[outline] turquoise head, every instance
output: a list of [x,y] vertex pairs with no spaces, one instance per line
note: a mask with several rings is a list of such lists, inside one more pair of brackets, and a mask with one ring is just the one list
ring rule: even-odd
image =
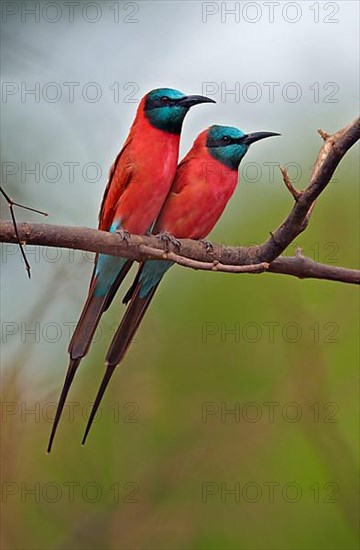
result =
[[151,91],[146,95],[144,105],[144,111],[145,115],[153,126],[164,131],[175,134],[180,134],[183,121],[187,113],[192,106],[203,103],[216,103],[212,99],[199,95],[192,95],[188,96],[177,90],[169,88],[159,88]]
[[241,130],[234,127],[227,126],[213,125],[208,129],[206,146],[210,154],[217,160],[232,170],[237,170],[242,159],[248,150],[249,146],[253,143],[257,141],[268,137],[281,135],[280,134],[271,132],[258,132],[246,134]]

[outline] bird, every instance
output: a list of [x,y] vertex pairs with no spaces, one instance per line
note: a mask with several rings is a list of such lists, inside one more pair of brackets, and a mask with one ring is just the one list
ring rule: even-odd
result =
[[[201,95],[186,95],[179,91],[171,88],[157,88],[147,93],[140,101],[135,118],[127,138],[123,146],[112,165],[100,208],[98,229],[113,233],[117,231],[123,240],[131,233],[142,235],[150,231],[156,220],[172,184],[176,171],[178,160],[180,135],[184,118],[192,106],[204,103],[215,103],[214,100]],[[55,434],[68,393],[76,372],[82,359],[87,353],[97,326],[103,313],[108,309],[121,283],[132,265],[127,259],[99,253],[95,259],[95,264],[86,301],[68,348],[70,359],[68,368],[55,416],[46,452],[51,451]]]
[[[251,144],[268,137],[281,135],[273,132],[256,132],[247,134],[235,127],[218,125],[212,125],[198,135],[191,149],[178,166],[172,187],[153,229],[153,234],[166,235],[172,239],[185,238],[203,240],[210,232],[221,216],[237,185],[239,164],[247,152]],[[133,283],[123,301],[129,303],[122,320],[113,338],[106,356],[106,370],[92,408],[82,442],[84,444],[107,386],[117,366],[121,363],[162,278],[174,262],[163,260],[148,260],[141,263]],[[204,241],[205,247],[210,244]]]

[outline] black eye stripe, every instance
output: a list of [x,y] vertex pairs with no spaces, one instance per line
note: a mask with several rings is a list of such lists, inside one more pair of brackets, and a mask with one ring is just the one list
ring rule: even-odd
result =
[[221,148],[227,147],[233,145],[239,144],[239,138],[234,138],[230,136],[225,135],[216,139],[212,138],[208,138],[207,143],[207,147],[223,147]]
[[157,108],[166,107],[171,107],[176,105],[177,101],[176,99],[171,99],[170,97],[166,96],[162,96],[154,99],[148,98],[145,103],[145,111],[149,111]]

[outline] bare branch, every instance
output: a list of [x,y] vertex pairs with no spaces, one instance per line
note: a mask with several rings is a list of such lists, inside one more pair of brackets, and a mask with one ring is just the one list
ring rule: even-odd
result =
[[11,206],[16,206],[20,208],[40,214],[46,217],[48,216],[48,213],[44,211],[39,210],[17,202],[13,201],[9,195],[5,192],[4,188],[0,186],[0,191],[11,208]]
[[301,192],[295,189],[291,181],[285,168],[281,165],[279,165],[279,168],[282,174],[284,183],[296,202],[301,195]]
[[329,134],[320,128],[318,130],[319,135],[321,136],[324,141],[326,141],[330,136],[330,134]]
[[17,223],[14,211],[14,206],[27,210],[38,213],[47,217],[47,213],[19,203],[13,201],[11,197],[5,192],[4,188],[0,186],[0,193],[3,195],[9,206],[10,213],[13,223],[15,232],[17,239],[17,244],[19,245],[20,251],[24,261],[26,270],[29,278],[31,278],[31,267],[27,259],[23,246],[23,244],[20,239],[18,231]]
[[322,131],[322,136],[325,141],[319,152],[311,174],[310,181],[306,189],[302,191],[290,213],[277,230],[271,233],[271,238],[260,247],[259,256],[259,261],[271,262],[284,251],[293,240],[306,228],[309,217],[309,211],[318,197],[324,190],[329,183],[334,172],[343,157],[350,148],[357,142],[360,137],[360,119],[357,119],[331,136]]
[[[269,268],[269,264],[265,263],[261,263],[248,265],[224,265],[218,260],[214,260],[211,262],[205,262],[191,259],[172,252],[160,250],[144,245],[140,245],[139,249],[153,259],[161,259],[171,261],[179,265],[197,270],[205,270],[226,272],[233,273],[261,273],[265,271]],[[179,239],[178,241],[181,249],[181,242]]]
[[360,284],[360,272],[359,270],[327,265],[316,262],[308,257],[296,255],[292,257],[285,257],[281,256],[275,259],[269,266],[268,272],[281,274],[292,275],[301,279],[309,278],[322,279],[354,284]]
[[[179,254],[177,245],[163,241],[154,236],[143,236],[131,235],[125,240],[118,235],[96,229],[56,226],[52,225],[23,223],[18,225],[19,234],[22,241],[32,245],[76,249],[93,252],[100,252],[116,256],[120,256],[139,261],[150,259],[158,259],[169,260],[182,266],[194,269],[235,273],[261,273],[267,271],[274,273],[286,274],[302,278],[317,278],[356,284],[360,284],[360,271],[344,268],[324,265],[313,261],[298,254],[294,257],[287,258],[282,256],[270,263],[258,261],[259,246],[239,247],[224,246],[212,243],[209,250],[202,242],[186,239],[179,239],[181,254]],[[0,221],[0,242],[17,243],[17,237],[11,222]]]
[[236,273],[258,273],[267,272],[290,275],[302,278],[316,278],[355,284],[360,282],[360,271],[321,264],[301,255],[301,250],[293,257],[286,258],[280,255],[294,239],[306,228],[317,198],[326,187],[340,161],[349,149],[360,138],[360,120],[358,119],[332,136],[321,131],[324,143],[320,150],[307,187],[302,191],[297,191],[293,186],[285,170],[281,167],[285,184],[295,200],[295,204],[285,220],[266,242],[259,246],[241,247],[224,246],[213,243],[182,239],[160,239],[155,236],[119,235],[93,229],[27,223],[17,224],[0,220],[0,242],[17,243],[25,243],[43,246],[68,248],[126,257],[131,260],[164,259],[172,261],[188,268]]

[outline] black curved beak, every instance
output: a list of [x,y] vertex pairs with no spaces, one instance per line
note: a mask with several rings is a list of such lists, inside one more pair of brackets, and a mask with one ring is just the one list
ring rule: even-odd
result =
[[216,101],[207,97],[199,95],[190,95],[184,97],[177,101],[178,104],[184,107],[189,108],[195,105],[203,103],[216,103]]
[[253,133],[247,134],[238,140],[242,144],[249,145],[253,143],[262,139],[274,136],[279,136],[282,134],[270,132],[255,132]]

